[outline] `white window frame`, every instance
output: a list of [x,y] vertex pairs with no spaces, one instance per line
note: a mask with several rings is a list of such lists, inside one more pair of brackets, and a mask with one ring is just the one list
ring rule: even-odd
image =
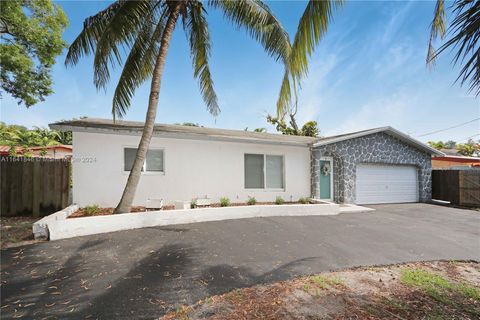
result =
[[[269,154],[250,152],[245,152],[243,156],[244,161],[243,166],[244,174],[245,172],[245,155],[263,155],[263,176],[264,188],[246,188],[245,173],[244,176],[244,190],[248,191],[259,192],[263,191],[272,192],[284,192],[286,189],[286,178],[285,180],[286,173],[285,154],[281,154],[267,153]],[[282,157],[282,172],[283,188],[267,188],[266,165],[266,156],[277,156]]]
[[[166,162],[165,149],[161,147],[149,147],[148,150],[162,150],[163,152],[163,171],[147,171],[146,160],[146,158],[143,165],[143,170],[141,171],[141,175],[165,175],[166,169]],[[122,148],[122,167],[121,169],[125,175],[131,174],[130,173],[130,171],[125,170],[125,149],[138,149],[138,144],[137,146],[127,145],[123,145]]]

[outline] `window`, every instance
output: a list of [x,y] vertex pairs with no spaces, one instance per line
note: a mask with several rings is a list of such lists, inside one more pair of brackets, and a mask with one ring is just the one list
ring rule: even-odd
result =
[[266,155],[266,178],[267,188],[276,189],[282,189],[284,185],[283,180],[283,156],[276,156]]
[[250,189],[284,189],[284,157],[275,155],[251,154],[244,154],[245,166],[245,188]]
[[252,154],[245,154],[245,188],[255,188],[257,189],[264,188],[264,155]]
[[[142,168],[142,171],[147,172],[164,172],[164,154],[163,150],[159,149],[149,149],[146,156],[146,160]],[[137,148],[124,148],[124,171],[130,171],[133,166],[133,163],[136,156]]]

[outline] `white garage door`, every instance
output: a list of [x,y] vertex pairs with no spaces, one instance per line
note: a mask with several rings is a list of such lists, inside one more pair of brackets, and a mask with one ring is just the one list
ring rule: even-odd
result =
[[386,165],[358,164],[356,174],[356,204],[394,203],[418,202],[418,193],[417,170],[414,166]]

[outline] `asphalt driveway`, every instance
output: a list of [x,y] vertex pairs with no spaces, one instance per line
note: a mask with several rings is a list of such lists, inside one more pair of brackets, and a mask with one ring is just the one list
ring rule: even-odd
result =
[[425,260],[451,259],[480,260],[480,212],[424,204],[407,204],[403,205],[377,205],[374,212],[349,214],[334,216],[259,218],[202,223],[177,226],[134,230],[48,242],[1,251],[1,319],[19,317],[40,319],[46,317],[66,319],[89,318],[105,319],[118,318],[155,318],[181,304],[192,303],[207,296],[222,293],[235,288],[259,283],[286,279],[300,275],[364,265],[374,265]]

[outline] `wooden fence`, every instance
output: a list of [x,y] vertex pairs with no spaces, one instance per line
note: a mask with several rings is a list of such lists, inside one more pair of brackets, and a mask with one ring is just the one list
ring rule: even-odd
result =
[[463,206],[467,206],[480,207],[480,170],[432,170],[432,198],[438,200],[450,201],[453,204]]
[[28,215],[36,217],[47,215],[66,207],[69,203],[70,173],[70,162],[62,160],[17,157],[19,158],[4,157],[0,159],[0,177],[1,183],[0,188],[0,216],[11,216]]

